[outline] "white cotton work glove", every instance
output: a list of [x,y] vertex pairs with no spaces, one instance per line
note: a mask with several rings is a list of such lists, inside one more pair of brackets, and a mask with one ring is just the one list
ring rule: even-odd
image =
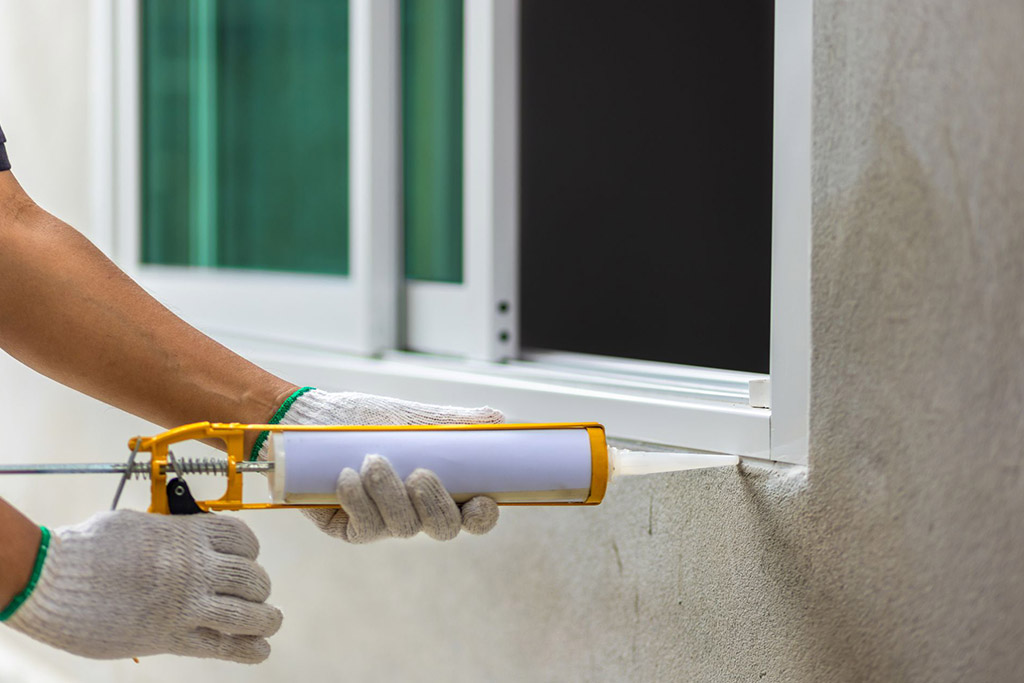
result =
[[97,514],[79,525],[43,532],[41,571],[27,598],[6,621],[9,626],[51,646],[82,656],[99,659],[126,658],[166,653],[256,664],[266,659],[271,649],[265,639],[280,629],[282,613],[265,602],[271,590],[268,574],[255,562],[259,547],[256,537],[242,521],[222,515],[204,514],[169,516],[121,510]]
[[[496,525],[499,514],[497,505],[490,497],[478,496],[458,506],[434,473],[423,469],[414,470],[403,483],[384,457],[368,453],[359,473],[347,468],[340,475],[337,488],[341,509],[315,509],[303,511],[321,530],[330,535],[353,543],[366,543],[390,537],[411,537],[422,531],[436,540],[451,540],[463,529],[472,534],[485,534]],[[398,425],[491,424],[504,422],[502,412],[489,408],[464,408],[432,405],[352,392],[332,393],[306,387],[292,395],[275,416],[275,421],[285,425]],[[258,459],[267,459],[266,445],[261,438],[256,449]]]

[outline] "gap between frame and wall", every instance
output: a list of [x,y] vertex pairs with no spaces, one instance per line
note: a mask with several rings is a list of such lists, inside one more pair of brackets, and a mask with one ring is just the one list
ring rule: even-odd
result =
[[[545,357],[504,365],[440,359],[413,354],[389,353],[384,361],[323,351],[326,346],[293,336],[257,340],[225,323],[203,328],[280,371],[340,388],[393,393],[415,399],[446,403],[489,403],[506,408],[513,417],[535,420],[604,419],[612,436],[801,465],[808,464],[810,365],[810,303],[812,0],[777,0],[775,29],[770,409],[751,407],[741,388],[744,378],[725,371],[680,367],[686,378],[670,374],[644,388],[642,379],[595,386],[582,374],[573,381],[563,375],[570,371]],[[90,0],[90,47],[91,213],[96,243],[130,273],[138,275],[137,263],[139,130],[138,97],[137,37],[132,36],[138,13],[113,0]],[[400,252],[399,189],[366,184],[364,218],[375,213],[392,226],[393,254]],[[472,49],[490,57],[476,72],[478,90],[485,73],[516,73],[516,40],[496,46],[492,39]],[[486,318],[474,333],[491,336],[504,323],[493,303],[498,280],[515,272],[515,262],[475,295],[466,310],[486,310]],[[158,267],[150,270],[150,279],[170,289],[190,286],[203,296],[223,279],[216,273],[166,280]],[[512,222],[515,216],[500,207],[516,203],[485,192],[489,200],[475,211],[492,224],[500,217]],[[488,12],[467,15],[467,25],[497,25],[508,9],[500,0],[487,0]],[[496,95],[481,91],[474,110],[482,123],[477,138],[502,123],[485,99]],[[515,168],[508,158],[487,157],[486,147],[465,154],[493,166],[486,175],[466,173],[478,182],[496,183],[497,163]],[[377,44],[378,52],[366,51],[380,70],[397,69],[398,32],[392,45]],[[371,336],[392,341],[367,345],[364,352],[397,348],[397,332],[386,325]],[[398,2],[386,0],[365,21],[396,21]],[[706,385],[709,395],[658,393],[665,382],[686,386]],[[376,91],[377,105],[398,114],[396,77],[391,102],[385,89]],[[397,291],[405,283],[395,257],[389,284],[377,292]],[[378,141],[394,164],[401,157],[396,138]],[[249,273],[240,279],[242,289],[260,286],[262,275]],[[504,241],[479,242],[490,260]],[[378,243],[374,258],[387,260],[387,240]],[[376,178],[398,178],[397,170],[379,169]],[[351,153],[372,157],[373,146],[368,143]],[[501,355],[492,342],[478,356]],[[352,0],[364,10],[370,12],[370,0]],[[501,239],[507,241],[514,231],[504,226]],[[504,139],[503,154],[516,153]],[[300,287],[304,279],[284,277]],[[328,337],[335,329],[327,326],[322,333]],[[724,394],[715,387],[731,386]],[[397,325],[397,311],[389,324]]]

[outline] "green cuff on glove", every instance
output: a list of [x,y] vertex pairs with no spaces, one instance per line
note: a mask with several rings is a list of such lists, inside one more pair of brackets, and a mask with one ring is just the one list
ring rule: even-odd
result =
[[51,532],[45,527],[41,527],[41,538],[31,576],[25,588],[10,601],[0,614],[0,623],[9,619],[30,596],[38,583],[50,544]]
[[[314,387],[306,386],[297,390],[288,397],[278,409],[268,423],[272,425],[277,424],[281,421],[296,400],[305,393],[314,389]],[[249,458],[250,461],[256,461],[260,450],[270,434],[264,429],[258,436],[255,442]]]

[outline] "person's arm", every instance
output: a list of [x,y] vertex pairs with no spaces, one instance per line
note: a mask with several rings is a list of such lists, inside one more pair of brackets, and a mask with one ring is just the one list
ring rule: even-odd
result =
[[191,327],[146,293],[75,229],[41,209],[24,191],[9,170],[0,175],[0,347],[30,367],[70,387],[168,428],[198,421],[263,423],[297,387],[263,370]]
[[[501,412],[488,408],[469,409],[420,404],[388,398],[349,393],[306,392],[247,361],[187,324],[151,297],[77,231],[35,205],[9,171],[0,172],[0,347],[37,371],[107,403],[167,427],[201,421],[254,423],[376,425],[484,423],[504,421]],[[435,538],[450,539],[462,529],[484,534],[496,524],[499,510],[491,499],[477,498],[464,505],[457,517],[449,495],[437,505],[415,505],[438,497],[423,492],[444,489],[432,474],[407,491],[405,486],[365,492],[374,504],[355,513],[351,527],[346,495],[338,494],[342,510],[313,511],[308,515],[329,535],[361,542],[392,536],[409,536],[423,529]],[[266,454],[256,433],[248,433],[245,449],[256,457]],[[403,510],[402,518],[416,523],[390,524],[382,510]],[[348,493],[357,488],[349,481]]]
[[[98,515],[75,527],[45,531],[0,498],[0,621],[32,637],[78,655],[105,658],[171,653],[255,663],[269,656],[267,640],[281,625],[281,612],[265,603],[271,586],[265,572],[255,562],[259,546],[251,531],[236,519],[210,515],[164,517],[123,510]],[[144,292],[78,232],[41,209],[25,193],[8,170],[0,172],[0,347],[27,365],[64,384],[167,427],[202,420],[265,422],[295,387],[239,357],[187,325]],[[182,574],[207,579],[182,584]],[[156,592],[139,588],[151,582],[163,587]],[[153,623],[152,628],[136,628],[142,622]]]

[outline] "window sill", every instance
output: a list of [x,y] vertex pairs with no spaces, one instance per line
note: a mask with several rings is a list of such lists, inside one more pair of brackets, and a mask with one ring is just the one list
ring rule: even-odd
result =
[[504,411],[511,422],[561,422],[594,421],[604,423],[611,438],[765,459],[770,458],[770,410],[748,406],[747,383],[764,375],[547,352],[527,354],[524,360],[499,364],[398,352],[376,359],[268,343],[221,334],[217,339],[265,368],[295,382],[311,384],[327,390],[345,390],[388,395],[424,402],[457,405],[490,405]]

